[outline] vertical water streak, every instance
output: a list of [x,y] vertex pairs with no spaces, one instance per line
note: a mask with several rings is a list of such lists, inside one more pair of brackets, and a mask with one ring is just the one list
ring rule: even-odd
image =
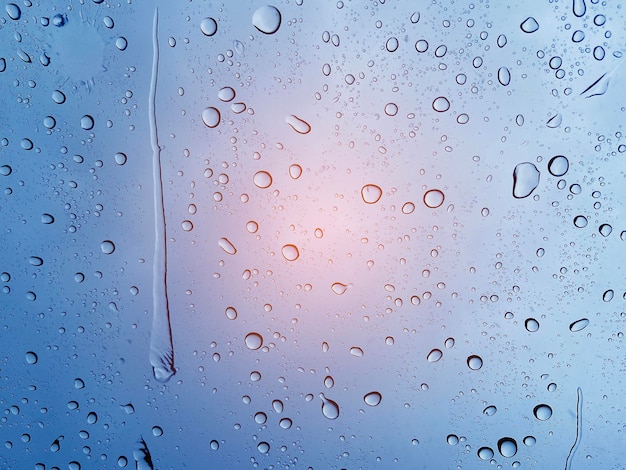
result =
[[582,431],[582,409],[583,399],[581,387],[577,387],[577,397],[576,428],[576,435],[575,440],[570,450],[566,459],[565,466],[565,470],[570,470],[571,466],[571,460],[579,445],[581,435]]
[[153,314],[150,343],[150,362],[153,368],[153,377],[160,382],[166,382],[175,374],[174,361],[174,355],[167,292],[167,278],[166,225],[164,207],[162,177],[156,113],[156,93],[158,77],[159,54],[158,31],[158,8],[155,8],[153,27],[153,58],[149,100],[150,137],[153,154],[153,175],[155,239],[153,269]]

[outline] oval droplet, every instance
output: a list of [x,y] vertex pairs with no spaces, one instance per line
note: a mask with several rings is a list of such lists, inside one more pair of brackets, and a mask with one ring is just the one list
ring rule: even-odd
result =
[[491,406],[487,406],[483,411],[483,415],[484,414],[487,416],[493,416],[497,411],[497,407],[493,405],[489,405]]
[[218,26],[216,20],[210,17],[207,17],[202,20],[200,24],[200,28],[202,33],[206,36],[212,36],[217,33]]
[[440,96],[435,99],[432,104],[432,107],[435,111],[440,112],[444,112],[450,109],[450,103],[449,101],[446,97]]
[[513,457],[517,452],[517,442],[512,438],[508,437],[504,437],[499,440],[497,444],[499,452],[503,457],[508,458]]
[[431,363],[433,363],[437,362],[442,358],[443,354],[443,352],[439,349],[436,348],[431,350],[427,356],[427,361]]
[[279,423],[279,426],[283,429],[290,429],[292,426],[292,420],[289,418],[282,418]]
[[576,332],[580,331],[584,329],[589,325],[590,321],[586,318],[583,318],[573,322],[569,325],[570,332]]
[[267,5],[257,9],[253,15],[252,22],[256,29],[265,34],[272,34],[279,30],[281,23],[281,13],[275,6]]
[[551,417],[553,412],[551,407],[549,405],[545,404],[541,404],[536,406],[533,410],[534,415],[538,420],[543,421],[547,420]]
[[208,107],[202,111],[202,119],[205,125],[210,128],[214,128],[218,126],[220,122],[221,118],[220,112],[217,108],[213,107]]
[[470,355],[467,359],[467,363],[468,367],[472,370],[479,370],[483,365],[483,361],[481,357],[477,355]]
[[101,249],[102,253],[107,254],[112,254],[115,250],[115,245],[112,241],[108,240],[106,240],[101,243]]
[[298,259],[299,255],[299,251],[297,247],[295,245],[291,244],[287,244],[282,247],[282,254],[284,258],[288,261],[294,261]]
[[118,37],[115,42],[115,44],[118,50],[123,51],[125,51],[126,50],[128,46],[128,42],[126,38],[124,37]]
[[81,119],[80,124],[82,129],[86,130],[90,130],[93,129],[94,125],[94,120],[92,116],[88,115],[84,115]]
[[58,104],[62,104],[66,101],[66,97],[64,93],[59,90],[55,90],[52,94],[52,98],[55,103]]
[[325,397],[323,393],[320,393],[320,397],[322,401],[322,408],[321,406],[323,416],[331,420],[337,419],[339,417],[340,411],[338,404],[332,400]]
[[283,412],[284,409],[284,405],[282,401],[280,400],[273,400],[272,402],[272,406],[275,412],[279,414]]
[[5,9],[10,19],[15,20],[15,21],[20,19],[21,15],[21,10],[17,4],[13,3],[7,3]]
[[302,172],[303,171],[301,166],[297,164],[291,164],[289,168],[289,174],[292,179],[297,179],[301,176]]
[[399,43],[397,38],[395,37],[390,37],[387,41],[385,46],[388,52],[394,52],[398,49]]
[[575,16],[579,17],[583,17],[586,13],[586,9],[585,0],[573,0],[573,12]]
[[482,460],[489,460],[493,458],[494,454],[493,450],[491,448],[487,447],[482,447],[478,449],[477,453],[478,457]]
[[43,265],[43,259],[39,257],[33,256],[29,258],[29,263],[33,266],[39,266]]
[[562,116],[559,112],[553,116],[546,122],[546,126],[550,128],[558,128],[562,123]]
[[540,180],[540,173],[534,164],[526,162],[516,165],[513,174],[513,196],[519,199],[527,197],[531,194],[538,185]]
[[230,320],[234,320],[237,318],[238,314],[237,310],[234,307],[230,306],[225,309],[225,313],[226,317]]
[[498,80],[502,86],[508,86],[510,83],[511,77],[509,69],[506,67],[501,67],[498,71]]
[[324,378],[324,385],[327,389],[331,389],[334,385],[334,380],[331,375]]
[[361,195],[364,202],[368,204],[374,204],[378,202],[382,196],[382,190],[379,186],[372,184],[367,184],[362,187],[361,191]]
[[220,238],[218,242],[218,246],[223,249],[223,251],[227,253],[228,254],[232,255],[236,254],[237,251],[234,245],[226,238]]
[[226,86],[221,89],[218,93],[218,97],[221,101],[225,102],[229,102],[233,100],[234,99],[236,95],[235,91],[232,87]]
[[406,214],[410,214],[414,212],[415,208],[415,204],[411,202],[406,202],[402,207],[402,213]]
[[377,406],[381,403],[382,397],[381,393],[380,393],[376,391],[372,391],[364,395],[363,399],[365,403],[369,406],[373,407]]
[[536,32],[539,28],[539,25],[535,18],[531,17],[527,17],[520,25],[521,30],[526,33],[532,33]]
[[426,206],[430,208],[438,208],[443,204],[445,197],[443,192],[437,189],[433,189],[426,192],[423,197],[423,201]]
[[28,351],[26,354],[26,361],[29,365],[33,365],[37,363],[38,361],[38,357],[36,353],[31,351]]
[[569,162],[566,157],[561,155],[557,155],[552,158],[551,159],[548,164],[548,171],[554,176],[558,177],[562,176],[566,174],[569,168]]
[[533,318],[529,318],[525,320],[525,326],[526,330],[530,332],[537,332],[540,326],[539,322],[535,319]]
[[610,302],[614,297],[614,290],[610,289],[609,289],[603,293],[602,300],[605,302]]
[[273,181],[271,176],[269,172],[265,171],[258,171],[253,177],[253,181],[256,186],[261,189],[265,189],[271,186]]
[[307,134],[311,131],[311,127],[308,122],[307,122],[295,115],[289,115],[285,117],[285,122],[290,125],[293,130],[300,134]]
[[351,347],[350,350],[350,354],[356,357],[362,357],[364,354],[364,352],[362,348],[358,347]]
[[260,334],[255,332],[250,332],[252,333],[247,334],[245,338],[245,343],[246,347],[250,350],[257,350],[261,347],[263,343],[263,339],[261,335]]

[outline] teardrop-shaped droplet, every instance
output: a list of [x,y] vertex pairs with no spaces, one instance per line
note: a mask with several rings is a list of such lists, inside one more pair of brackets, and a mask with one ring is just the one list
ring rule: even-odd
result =
[[573,12],[576,17],[582,17],[585,15],[586,11],[586,7],[585,0],[573,0],[572,3],[573,3],[572,8]]
[[369,406],[373,407],[377,406],[381,403],[382,397],[381,393],[380,393],[376,391],[373,391],[366,394],[365,394],[363,399],[365,403]]
[[382,196],[382,190],[379,186],[372,184],[367,184],[362,187],[361,191],[361,195],[364,202],[368,204],[374,204],[380,200]]
[[332,284],[331,288],[334,293],[338,295],[341,295],[345,293],[348,288],[348,285],[342,283],[336,282]]
[[311,130],[311,126],[305,121],[297,116],[293,115],[289,115],[285,117],[285,122],[290,125],[293,130],[300,134],[308,134]]
[[322,414],[328,419],[333,420],[339,418],[340,410],[338,404],[332,400],[325,397],[324,394],[320,393],[320,397],[322,401]]
[[535,18],[531,17],[527,17],[520,25],[520,27],[524,33],[532,33],[536,32],[539,28],[539,25]]
[[540,178],[540,173],[534,164],[526,162],[516,165],[513,174],[513,196],[519,199],[527,197],[534,191],[539,184]]

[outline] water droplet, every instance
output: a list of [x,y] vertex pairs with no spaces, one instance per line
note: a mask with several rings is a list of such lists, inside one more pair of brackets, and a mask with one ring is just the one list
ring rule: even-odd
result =
[[265,171],[258,171],[253,177],[253,182],[258,188],[265,189],[271,186],[272,182],[272,177],[269,172]]
[[6,59],[2,57],[1,59],[0,57],[0,73],[4,72],[6,69]]
[[504,437],[499,440],[497,444],[499,452],[503,457],[508,458],[513,457],[517,452],[517,445],[516,441],[512,438],[508,437]]
[[350,350],[350,354],[356,357],[362,357],[364,354],[364,352],[362,348],[358,347],[351,347]]
[[435,111],[440,112],[444,112],[450,109],[450,103],[449,101],[446,97],[440,96],[435,99],[432,104],[432,107]]
[[225,102],[229,102],[233,100],[234,99],[236,95],[235,91],[232,87],[226,86],[228,87],[223,87],[218,93],[218,97],[221,101]]
[[284,405],[282,401],[280,400],[273,400],[272,402],[272,406],[275,412],[279,414],[283,412],[284,410]]
[[450,337],[446,339],[444,343],[445,348],[449,349],[453,347],[455,344],[455,339],[451,337]]
[[362,187],[361,191],[361,195],[364,202],[368,204],[374,204],[378,202],[382,196],[382,190],[379,186],[372,184],[367,184]]
[[491,406],[487,406],[483,411],[483,415],[484,414],[488,416],[493,416],[497,411],[497,407],[493,405],[489,405]]
[[612,230],[612,226],[609,224],[601,224],[599,228],[599,232],[602,236],[607,237],[611,234]]
[[428,362],[433,363],[437,362],[442,358],[443,354],[443,352],[439,349],[435,349],[437,348],[431,350],[427,356],[427,360]]
[[511,77],[509,69],[506,67],[501,67],[498,71],[498,81],[504,86],[508,86],[510,83]]
[[147,470],[153,470],[154,468],[150,452],[144,439],[140,437],[135,444],[133,451],[133,456],[136,465],[136,469]]
[[220,238],[218,242],[218,246],[223,249],[223,251],[227,253],[228,254],[232,255],[236,254],[237,250],[233,244],[226,238]]
[[202,119],[205,125],[210,128],[214,128],[218,126],[220,122],[221,117],[220,113],[218,109],[214,107],[208,107],[203,110],[202,115]]
[[261,347],[263,343],[263,339],[261,335],[260,334],[255,332],[250,332],[252,333],[247,334],[245,338],[245,344],[248,349],[253,350],[257,350]]
[[388,52],[394,52],[398,49],[399,43],[397,38],[395,37],[390,37],[387,41],[385,46]]
[[470,355],[467,359],[467,364],[470,369],[475,370],[479,370],[483,365],[483,361],[481,357],[477,355]]
[[292,179],[297,179],[301,176],[302,172],[303,171],[301,166],[297,164],[291,164],[289,168],[289,174]]
[[256,233],[258,229],[258,223],[255,221],[248,221],[246,224],[246,230],[250,233]]
[[608,289],[603,293],[602,300],[605,302],[609,302],[613,299],[614,295],[614,290],[610,289]]
[[216,440],[211,440],[210,442],[210,446],[211,450],[215,451],[219,450],[219,442]]
[[406,202],[402,207],[402,213],[406,214],[410,214],[414,212],[415,208],[415,204],[411,202]]
[[298,259],[299,255],[299,251],[297,247],[295,245],[291,244],[287,244],[282,247],[282,254],[284,258],[288,261],[294,261]]
[[525,436],[523,439],[523,443],[527,446],[532,446],[536,444],[536,438],[533,436],[532,436],[528,435],[530,436]]
[[530,332],[537,332],[540,326],[539,322],[535,319],[533,318],[529,318],[525,320],[525,326],[526,330]]
[[337,282],[332,284],[331,289],[335,294],[340,295],[344,294],[348,288],[348,286],[344,284]]
[[104,24],[106,28],[111,29],[114,27],[114,19],[109,16],[105,16],[103,19],[103,24]]
[[562,115],[559,113],[557,113],[547,121],[546,126],[549,128],[558,128],[562,123]]
[[41,266],[43,263],[43,259],[39,257],[33,256],[31,257],[29,257],[29,263],[33,266]]
[[477,453],[478,457],[482,460],[489,460],[493,458],[494,454],[493,450],[491,448],[487,447],[482,447],[478,449]]
[[128,42],[126,38],[124,37],[118,37],[115,42],[115,44],[118,50],[123,51],[125,51],[128,45]]
[[158,437],[162,436],[163,434],[163,429],[159,426],[153,426],[152,431],[153,436]]
[[452,446],[454,446],[458,444],[459,440],[458,436],[454,434],[449,434],[446,438],[447,443]]
[[268,442],[262,441],[257,446],[258,451],[263,454],[268,453],[270,449],[270,446]]
[[323,416],[329,419],[333,420],[339,418],[340,410],[338,404],[332,400],[325,397],[323,393],[320,393],[319,397],[321,398],[322,402],[322,408],[321,406]]
[[289,418],[282,418],[279,422],[279,426],[283,429],[289,429],[291,428],[293,423],[291,419]]
[[534,415],[538,420],[543,421],[547,420],[551,417],[553,412],[551,407],[549,405],[545,404],[541,404],[536,406],[533,410]]
[[115,245],[112,241],[108,240],[104,240],[100,245],[102,253],[107,254],[112,254],[115,250]]
[[438,208],[443,204],[445,197],[443,192],[437,189],[433,189],[426,192],[423,197],[423,201],[426,206],[430,208]]
[[411,15],[410,20],[412,24],[417,24],[419,21],[421,16],[419,12],[415,12]]
[[125,153],[119,152],[115,154],[114,159],[117,165],[124,166],[127,161],[127,157]]
[[20,145],[24,150],[32,150],[34,146],[33,142],[29,138],[25,138],[21,140]]
[[521,30],[526,33],[532,33],[536,32],[539,28],[539,25],[537,21],[532,17],[527,17],[520,25]]
[[554,176],[558,177],[562,176],[566,174],[569,168],[569,162],[566,157],[561,155],[557,155],[552,158],[551,159],[548,164],[548,171]]
[[373,407],[377,406],[381,403],[382,397],[381,393],[380,393],[376,391],[372,391],[364,395],[363,399],[365,403],[369,406]]
[[385,105],[384,112],[389,116],[395,116],[398,112],[398,108],[397,104],[390,102]]
[[54,223],[55,219],[54,218],[51,214],[45,213],[43,213],[41,217],[41,222],[48,225]]
[[300,134],[308,134],[311,130],[311,126],[307,122],[295,115],[289,115],[285,117],[285,122],[290,125],[293,130]]
[[189,220],[183,220],[181,223],[181,228],[186,232],[193,230],[193,223]]
[[585,36],[584,32],[580,30],[576,30],[572,35],[572,39],[571,37],[572,42],[577,43],[578,43],[582,42],[585,38]]
[[123,468],[125,468],[128,464],[128,459],[124,456],[119,456],[117,460],[117,463],[118,467]]
[[256,29],[265,34],[272,34],[279,30],[281,23],[281,13],[275,6],[267,5],[257,9],[253,15],[252,22]]
[[8,165],[4,165],[0,166],[0,175],[3,176],[9,176],[12,172],[12,167]]
[[26,362],[31,365],[33,365],[37,363],[38,361],[38,357],[36,353],[31,351],[28,351],[26,354]]
[[428,49],[429,45],[427,41],[422,39],[423,40],[418,40],[415,44],[415,48],[417,52],[422,53],[426,52]]
[[205,36],[212,36],[217,32],[218,26],[216,20],[210,17],[207,17],[202,20],[200,24],[200,28],[202,32]]
[[587,318],[583,318],[573,322],[569,325],[570,332],[578,332],[582,330],[588,326],[590,322]]
[[575,227],[579,228],[583,228],[587,226],[588,222],[587,218],[583,215],[579,215],[575,217],[573,222]]
[[574,15],[578,17],[582,17],[586,14],[586,9],[585,0],[573,0],[572,3],[572,7]]
[[15,20],[19,20],[21,16],[21,10],[17,4],[13,3],[7,3],[5,9],[10,19]]
[[227,307],[225,311],[225,313],[226,317],[230,320],[234,320],[237,318],[238,314],[237,310],[233,307]]
[[53,129],[56,125],[56,121],[53,116],[46,116],[43,121],[43,125],[48,129]]
[[507,43],[507,38],[504,34],[500,34],[497,39],[497,43],[498,47],[503,48]]
[[64,93],[59,90],[55,90],[52,94],[52,98],[55,103],[58,104],[62,104],[66,101],[66,97]]
[[87,423],[90,424],[94,424],[97,422],[98,418],[97,414],[94,412],[89,412],[87,416]]
[[516,165],[513,174],[513,196],[519,199],[527,197],[535,190],[539,183],[540,179],[540,173],[534,164],[526,162]]
[[90,130],[93,129],[94,125],[94,120],[92,116],[88,115],[84,115],[81,119],[80,124],[82,129],[86,130]]

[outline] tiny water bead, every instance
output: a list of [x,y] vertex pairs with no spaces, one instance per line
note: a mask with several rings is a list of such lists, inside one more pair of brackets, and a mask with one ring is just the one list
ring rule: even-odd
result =
[[246,346],[249,350],[256,350],[260,349],[263,343],[263,339],[261,335],[260,334],[255,332],[250,332],[252,333],[247,334],[244,341]]

